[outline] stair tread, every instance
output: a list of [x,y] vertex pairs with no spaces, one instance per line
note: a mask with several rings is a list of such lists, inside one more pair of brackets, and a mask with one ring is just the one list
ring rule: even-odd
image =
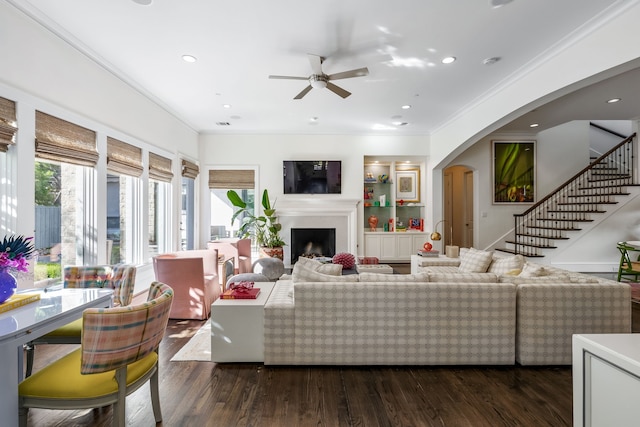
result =
[[569,237],[561,236],[553,237],[541,235],[533,234],[524,234],[520,233],[516,235],[518,236],[536,238],[542,238],[550,240],[569,240]]
[[544,257],[544,255],[536,254],[527,254],[513,250],[514,249],[502,248],[495,248],[495,250],[507,253],[514,254],[519,254],[524,256],[527,257],[537,258]]
[[527,225],[526,228],[541,229],[555,230],[564,231],[579,231],[582,229],[578,228],[574,228],[556,227],[548,227],[532,225]]
[[556,246],[548,245],[541,245],[529,243],[527,243],[512,241],[507,240],[505,242],[510,244],[519,245],[530,247],[541,248],[549,249],[553,249],[557,248]]
[[599,202],[558,202],[557,205],[591,205],[610,204],[616,204],[619,202],[613,201],[603,201]]
[[600,210],[558,210],[554,209],[552,210],[547,210],[547,213],[606,213],[606,211]]
[[541,221],[554,221],[573,222],[593,222],[593,220],[591,219],[573,219],[555,218],[551,218],[544,217],[540,218],[536,218],[536,220]]

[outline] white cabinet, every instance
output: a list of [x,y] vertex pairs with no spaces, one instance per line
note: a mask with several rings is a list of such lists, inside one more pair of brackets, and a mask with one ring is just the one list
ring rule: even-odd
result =
[[[428,239],[427,233],[420,231],[424,226],[425,205],[420,202],[425,200],[424,184],[420,181],[424,167],[424,159],[416,157],[406,158],[395,158],[365,157],[364,172],[362,223],[364,249],[360,255],[371,257],[376,257],[383,261],[394,261],[409,262],[411,255],[416,253]],[[403,175],[410,177],[408,183],[399,188],[395,181],[396,177]],[[413,191],[413,198],[406,200],[398,198],[401,190]]]
[[364,254],[369,257],[377,257],[381,261],[410,261],[412,255],[418,251],[428,239],[427,233],[410,232],[402,233],[378,232],[366,232],[364,238],[365,249]]
[[623,427],[640,425],[640,418],[637,411],[637,401],[640,394],[640,334],[586,334],[573,336],[573,394],[574,426],[586,427],[609,426]]

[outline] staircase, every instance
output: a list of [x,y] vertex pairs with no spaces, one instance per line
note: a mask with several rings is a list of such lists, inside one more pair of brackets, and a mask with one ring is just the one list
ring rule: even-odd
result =
[[513,240],[506,240],[507,248],[495,248],[497,250],[514,254],[521,254],[527,257],[543,257],[545,250],[556,248],[555,242],[559,240],[569,240],[571,232],[578,232],[585,223],[594,221],[593,217],[599,214],[605,214],[610,206],[618,203],[617,198],[621,196],[628,196],[627,187],[638,185],[634,164],[635,133],[595,160],[588,166],[551,193],[532,206],[523,213],[514,215],[515,224]]

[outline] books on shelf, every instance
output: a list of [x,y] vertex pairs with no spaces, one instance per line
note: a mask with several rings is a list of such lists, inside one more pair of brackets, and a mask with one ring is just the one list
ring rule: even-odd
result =
[[252,288],[250,289],[229,289],[220,295],[220,299],[256,299],[260,292],[260,288]]
[[438,257],[440,254],[438,250],[425,251],[421,250],[419,252],[418,250],[418,255],[425,257]]
[[1,313],[23,306],[36,301],[40,300],[40,293],[27,293],[23,294],[15,294],[6,301],[0,304],[0,313]]

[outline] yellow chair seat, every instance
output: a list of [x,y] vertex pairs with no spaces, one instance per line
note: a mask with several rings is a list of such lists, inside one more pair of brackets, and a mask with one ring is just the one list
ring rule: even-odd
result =
[[[19,384],[19,393],[20,397],[68,400],[93,398],[111,395],[117,392],[118,386],[114,376],[116,370],[99,373],[84,375],[80,374],[81,354],[81,349],[77,349],[69,354],[30,376]],[[159,357],[155,351],[145,357],[127,366],[127,385],[129,386],[153,369]]]
[[82,317],[61,327],[45,335],[45,337],[78,337],[78,342],[81,335],[82,327]]

